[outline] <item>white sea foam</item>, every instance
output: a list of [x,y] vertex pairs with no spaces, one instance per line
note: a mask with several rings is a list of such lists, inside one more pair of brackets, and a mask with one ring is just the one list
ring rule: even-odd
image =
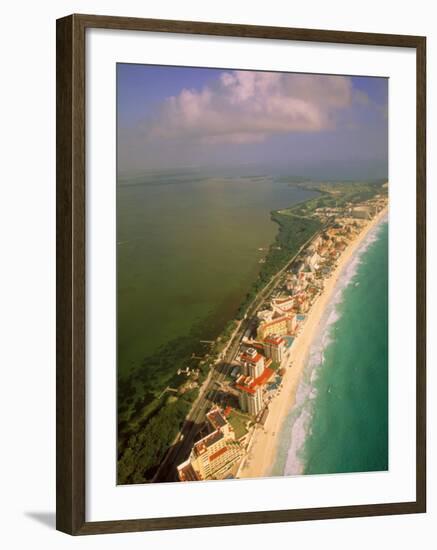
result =
[[311,345],[308,354],[307,361],[301,380],[297,389],[295,403],[284,425],[281,436],[281,442],[278,449],[278,460],[280,454],[285,453],[285,462],[282,475],[297,475],[303,473],[305,465],[305,459],[303,455],[305,440],[311,432],[311,426],[317,392],[314,386],[325,359],[325,351],[332,342],[334,338],[332,329],[341,316],[341,311],[339,307],[343,298],[343,291],[353,282],[364,253],[372,243],[376,241],[384,219],[370,231],[343,269],[334,289],[332,297],[325,311],[320,323],[320,328]]

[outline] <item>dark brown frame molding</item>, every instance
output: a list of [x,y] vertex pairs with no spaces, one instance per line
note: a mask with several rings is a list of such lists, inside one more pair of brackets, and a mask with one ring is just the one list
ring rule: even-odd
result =
[[[57,444],[57,530],[73,535],[109,533],[309,520],[426,512],[426,227],[426,37],[272,27],[87,15],[71,15],[57,21],[57,93],[56,97],[57,121],[57,200],[57,420],[56,424]],[[417,204],[417,382],[416,500],[412,502],[208,515],[87,522],[85,512],[86,473],[85,468],[85,432],[86,420],[85,397],[85,212],[85,33],[87,28],[97,28],[288,40],[411,48],[416,50],[417,116],[416,142],[417,178],[416,182]]]

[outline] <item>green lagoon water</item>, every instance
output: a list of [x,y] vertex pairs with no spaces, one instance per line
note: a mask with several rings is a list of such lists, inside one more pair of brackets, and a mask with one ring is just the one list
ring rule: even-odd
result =
[[356,255],[343,272],[334,294],[332,303],[326,312],[317,339],[312,345],[303,378],[298,389],[296,403],[284,425],[276,463],[273,469],[275,475],[344,473],[349,472],[384,471],[388,469],[388,223],[383,223],[372,232]]
[[240,178],[214,178],[209,176],[193,178],[169,178],[157,177],[155,182],[149,175],[146,182],[136,179],[135,184],[119,183],[117,187],[117,314],[118,373],[122,376],[139,366],[144,358],[174,339],[188,334],[193,326],[203,326],[205,338],[217,336],[229,320],[233,318],[241,302],[257,275],[261,266],[259,261],[267,253],[258,249],[267,247],[273,242],[278,226],[270,220],[270,212],[316,196],[316,192],[290,186],[266,177]]

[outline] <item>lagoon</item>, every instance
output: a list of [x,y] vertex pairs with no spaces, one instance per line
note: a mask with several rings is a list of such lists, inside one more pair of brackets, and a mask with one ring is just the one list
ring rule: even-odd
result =
[[290,185],[285,181],[266,176],[236,177],[218,177],[207,173],[193,178],[172,174],[171,177],[153,176],[120,181],[117,186],[117,354],[119,375],[123,377],[139,367],[143,359],[174,339],[187,335],[194,326],[201,326],[205,336],[213,339],[234,316],[242,300],[257,277],[268,248],[275,238],[277,226],[270,218],[270,211],[290,206],[316,196],[318,192]]

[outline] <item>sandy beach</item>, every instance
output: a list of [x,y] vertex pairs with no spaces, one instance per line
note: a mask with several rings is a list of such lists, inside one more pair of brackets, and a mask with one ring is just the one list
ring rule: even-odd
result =
[[[289,412],[294,405],[296,393],[305,365],[310,346],[319,329],[319,325],[326,307],[329,303],[334,289],[343,269],[372,228],[380,222],[387,212],[387,207],[374,218],[348,246],[340,257],[336,269],[325,283],[323,291],[313,304],[301,331],[294,342],[285,366],[286,370],[283,380],[283,387],[281,393],[272,400],[269,407],[270,411],[264,427],[257,426],[249,444],[248,453],[241,466],[238,474],[238,478],[246,478],[265,477],[269,475],[275,460],[277,446],[282,425]],[[293,367],[288,368],[291,362]]]

